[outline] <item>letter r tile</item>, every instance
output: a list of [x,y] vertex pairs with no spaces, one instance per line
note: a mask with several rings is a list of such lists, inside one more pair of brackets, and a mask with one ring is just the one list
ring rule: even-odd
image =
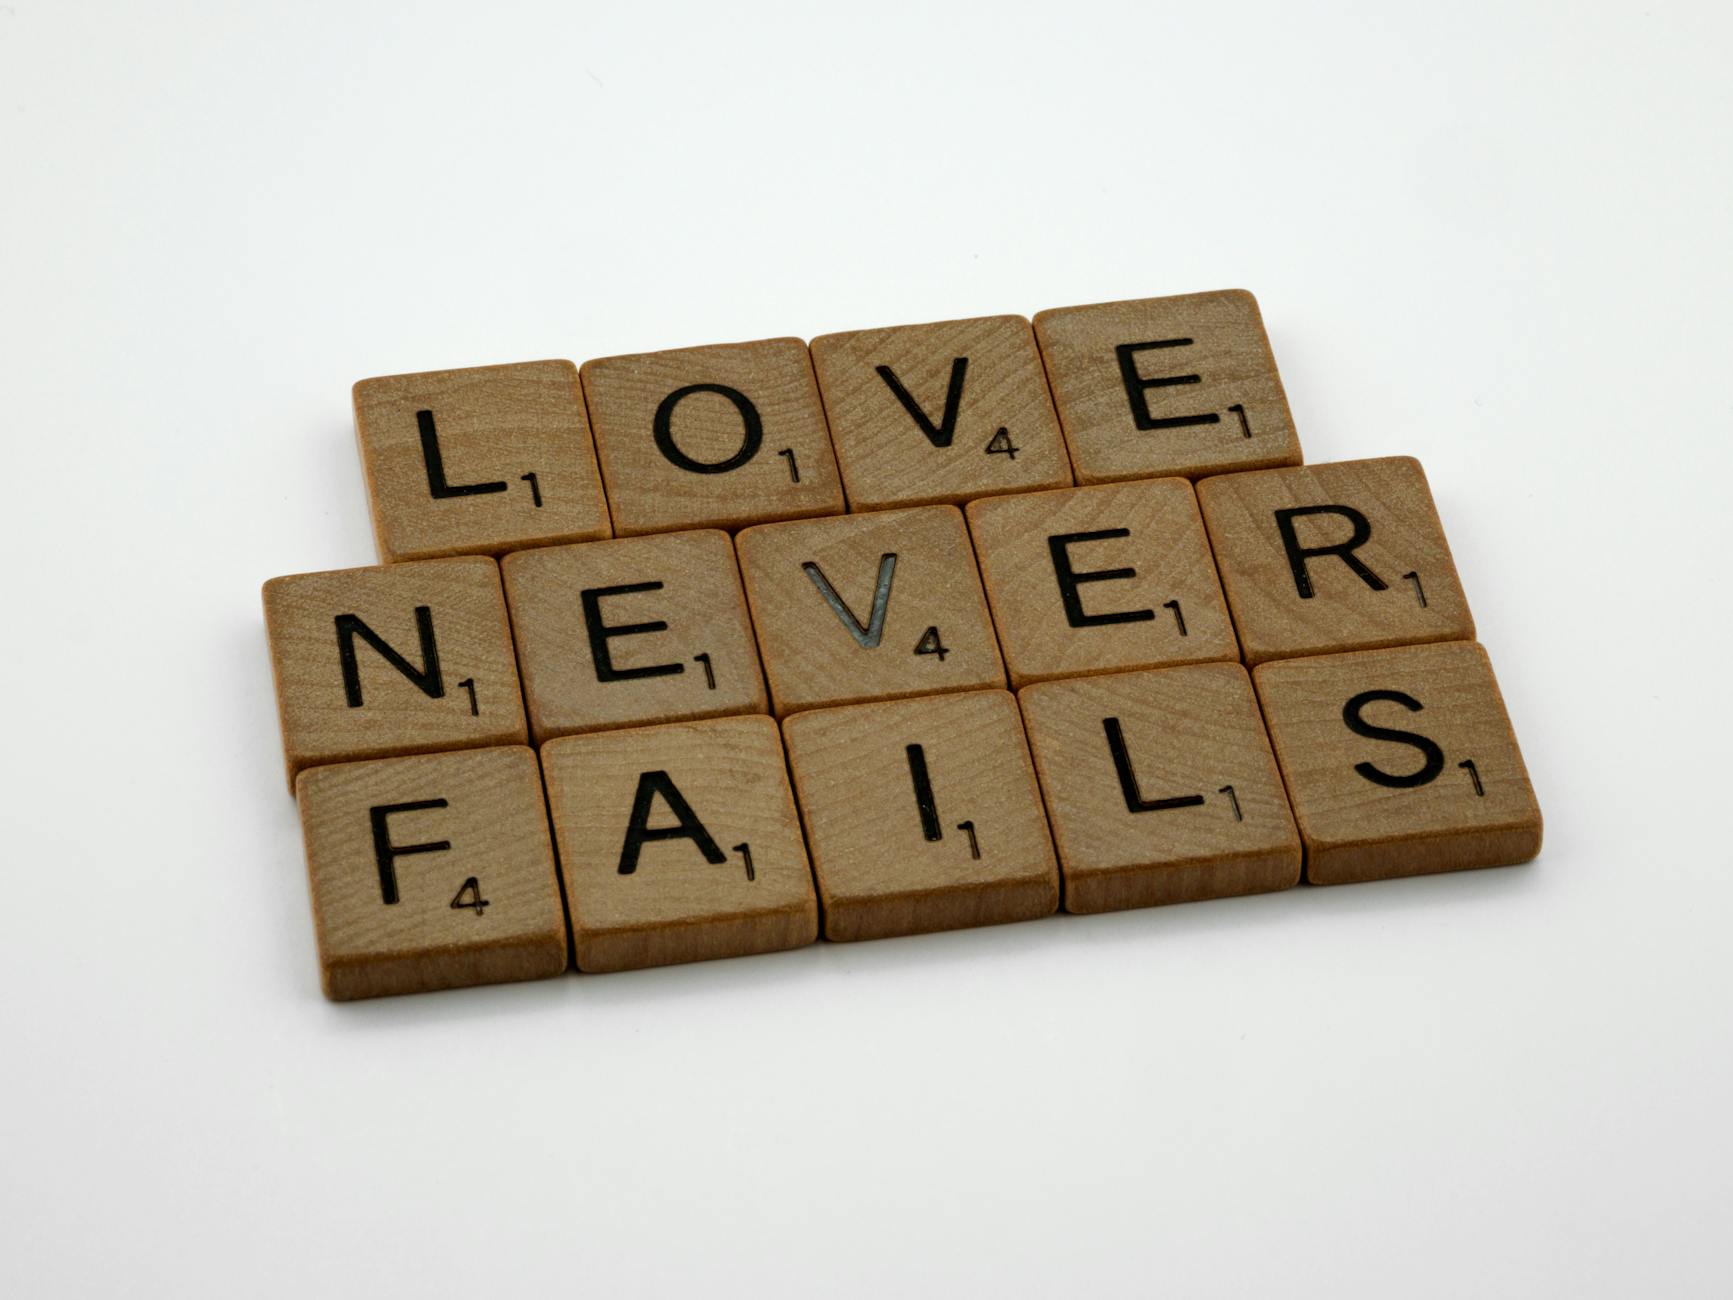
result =
[[1472,639],[1475,627],[1420,462],[1408,457],[1390,457],[1227,475],[1200,482],[1199,500],[1246,663],[1406,644]]
[[570,909],[577,968],[584,972],[613,971],[796,948],[815,941],[818,923],[816,898],[776,723],[760,714],[561,737],[542,748],[548,797]]
[[617,536],[703,527],[737,528],[748,524],[842,512],[845,502],[808,350],[799,338],[782,338],[604,358],[585,362],[580,374]]
[[1246,291],[1229,290],[1047,310],[1035,315],[1034,325],[1078,484],[1164,476],[1196,476],[1300,463],[1299,443],[1256,300]]
[[735,540],[774,708],[779,717],[806,708],[1005,685],[1004,671],[962,513],[955,506],[937,505],[759,526],[742,531]]
[[1253,676],[1305,847],[1307,879],[1314,884],[1334,884],[1521,863],[1539,854],[1543,828],[1541,813],[1486,652],[1477,642],[1453,642],[1289,660],[1261,665]]
[[731,539],[721,530],[699,530],[521,551],[501,562],[532,731],[537,744],[558,735],[767,710],[767,696]]

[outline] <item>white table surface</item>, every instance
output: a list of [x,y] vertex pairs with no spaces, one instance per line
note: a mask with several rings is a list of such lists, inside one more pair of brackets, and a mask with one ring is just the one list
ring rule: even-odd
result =
[[[0,5],[0,376],[5,566],[0,834],[0,1292],[10,1296],[938,1295],[1713,1296],[1733,1290],[1727,688],[1730,314],[1729,11],[1724,4],[822,6],[7,3]],[[335,1006],[320,998],[296,816],[285,792],[257,587],[268,576],[374,560],[347,392],[365,374],[829,331],[1232,286],[1259,293],[1309,460],[1410,453],[1424,460],[1549,823],[1546,851],[1532,866],[804,951],[667,970]]]

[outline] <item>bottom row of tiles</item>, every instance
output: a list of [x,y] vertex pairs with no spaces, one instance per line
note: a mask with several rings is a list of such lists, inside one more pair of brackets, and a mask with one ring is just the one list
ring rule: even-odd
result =
[[1540,850],[1541,817],[1490,666],[1479,644],[1458,642],[1263,664],[1253,679],[1236,663],[1112,674],[1036,685],[817,710],[776,721],[756,715],[566,737],[532,749],[503,747],[349,763],[304,770],[297,783],[325,991],[338,1000],[558,975],[568,964],[566,901],[577,968],[598,973],[796,947],[825,938],[865,939],[1044,917],[1064,908],[1093,912],[1283,889],[1300,882],[1334,883],[1527,861]]

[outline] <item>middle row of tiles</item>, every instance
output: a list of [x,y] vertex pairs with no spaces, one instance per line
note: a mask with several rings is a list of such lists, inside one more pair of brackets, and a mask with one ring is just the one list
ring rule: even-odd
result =
[[[522,740],[599,730],[754,712],[790,713],[853,702],[1037,682],[1113,671],[1301,655],[1473,637],[1473,627],[1417,462],[1395,458],[1228,476],[1205,483],[1205,498],[1220,496],[1228,545],[1243,493],[1213,491],[1269,476],[1282,501],[1296,496],[1295,476],[1325,497],[1361,499],[1379,520],[1356,551],[1328,543],[1312,553],[1426,577],[1424,604],[1329,564],[1297,587],[1277,529],[1213,551],[1193,487],[1183,479],[1147,480],[972,502],[967,513],[942,505],[758,526],[737,535],[701,530],[521,551],[503,559],[457,558],[275,579],[265,590],[290,770],[356,758]],[[468,708],[452,708],[446,695],[455,685]]]

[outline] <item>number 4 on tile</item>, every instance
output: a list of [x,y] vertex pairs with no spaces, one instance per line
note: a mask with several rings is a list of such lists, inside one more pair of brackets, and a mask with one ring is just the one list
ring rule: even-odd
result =
[[915,647],[913,653],[917,655],[936,655],[941,663],[950,650],[942,642],[937,626],[929,626]]
[[481,891],[477,877],[472,876],[464,880],[449,906],[453,910],[471,909],[479,917],[485,910],[491,903],[481,896]]

